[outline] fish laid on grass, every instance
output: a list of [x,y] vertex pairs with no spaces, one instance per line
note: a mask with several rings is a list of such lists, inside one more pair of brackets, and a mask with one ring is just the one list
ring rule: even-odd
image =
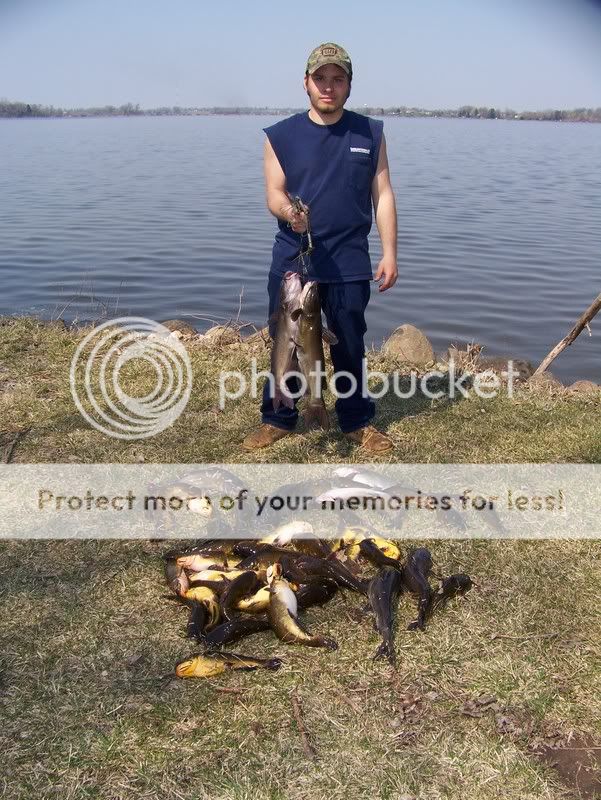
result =
[[[350,517],[339,518],[337,537],[327,542],[320,539],[309,523],[299,520],[281,526],[262,539],[223,541],[205,538],[188,547],[173,549],[165,554],[165,578],[177,601],[189,608],[188,636],[197,640],[204,650],[180,661],[175,669],[178,677],[213,677],[229,670],[278,669],[281,660],[216,651],[221,647],[249,635],[271,629],[280,640],[287,643],[334,650],[339,646],[333,639],[311,633],[299,619],[299,610],[327,602],[340,589],[349,589],[367,595],[381,641],[374,658],[385,657],[394,665],[394,628],[398,595],[406,590],[418,598],[418,616],[408,629],[422,629],[433,614],[453,599],[468,592],[475,583],[464,573],[449,574],[433,591],[429,582],[433,566],[431,552],[423,547],[410,550],[404,563],[398,542],[382,537],[374,527],[357,524],[358,518],[352,511]],[[372,579],[361,573],[367,560],[379,570]],[[349,492],[350,487],[336,487],[335,492]],[[381,489],[366,490],[385,494]]]
[[332,560],[305,555],[291,557],[285,555],[280,558],[280,564],[287,579],[299,584],[315,582],[321,582],[325,579],[331,580],[341,588],[346,588],[362,594],[366,594],[366,584],[362,579],[358,578],[342,563],[336,559]]
[[243,572],[230,582],[221,595],[219,601],[222,615],[226,620],[230,620],[237,614],[237,603],[245,597],[254,595],[261,587],[261,582],[254,571],[251,570]]
[[379,537],[370,537],[362,540],[359,544],[359,548],[360,554],[377,566],[382,567],[387,566],[400,568],[400,551],[397,545],[390,541]]
[[474,585],[470,576],[464,573],[457,573],[444,578],[441,582],[437,590],[432,592],[431,599],[428,609],[428,617],[437,610],[443,608],[449,600],[467,593]]
[[277,658],[262,659],[228,652],[219,651],[209,652],[189,657],[181,661],[176,665],[175,672],[176,676],[182,678],[211,678],[230,670],[238,670],[249,671],[261,668],[276,670],[282,665],[281,659]]
[[180,601],[188,607],[190,612],[187,627],[187,637],[195,639],[199,642],[203,640],[205,632],[219,623],[220,615],[220,608],[216,593],[208,587],[202,586],[195,586],[189,588],[184,595],[180,595]]
[[375,616],[375,627],[382,638],[382,642],[376,651],[374,658],[386,657],[391,664],[395,664],[395,657],[393,637],[393,629],[396,601],[402,589],[402,578],[400,570],[394,567],[386,566],[379,571],[369,584],[368,593],[370,604]]
[[220,647],[226,644],[230,644],[246,636],[267,630],[269,630],[270,626],[266,613],[261,615],[240,615],[234,619],[223,622],[206,634],[204,638],[204,643],[207,648],[215,648]]
[[281,641],[292,644],[298,644],[313,647],[323,647],[333,650],[337,649],[337,643],[332,639],[318,635],[311,634],[298,620],[298,606],[297,599],[288,581],[282,577],[282,570],[280,564],[276,564],[269,568],[267,574],[270,590],[270,601],[268,613],[269,622],[276,635]]
[[432,591],[428,579],[432,569],[432,556],[427,548],[417,548],[409,553],[405,564],[402,569],[402,575],[403,587],[418,598],[418,616],[416,620],[409,624],[408,629],[413,630],[417,628],[424,631]]
[[295,520],[280,525],[276,530],[262,537],[259,541],[260,544],[271,544],[282,547],[289,544],[295,539],[314,536],[314,529],[312,525],[305,521],[300,521]]

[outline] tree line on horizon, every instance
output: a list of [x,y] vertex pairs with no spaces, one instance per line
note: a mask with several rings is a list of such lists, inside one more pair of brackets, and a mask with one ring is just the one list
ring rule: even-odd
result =
[[[150,116],[250,115],[285,115],[306,110],[299,108],[264,107],[162,107],[151,109],[141,109],[139,104],[126,103],[119,106],[108,105],[99,107],[65,109],[42,105],[11,101],[0,99],[0,118],[53,118]],[[403,106],[385,107],[372,107],[364,106],[353,110],[372,116],[427,117],[561,121],[580,122],[601,122],[601,108],[549,109],[538,111],[517,111],[507,108],[481,107],[465,105],[455,109],[429,109]]]

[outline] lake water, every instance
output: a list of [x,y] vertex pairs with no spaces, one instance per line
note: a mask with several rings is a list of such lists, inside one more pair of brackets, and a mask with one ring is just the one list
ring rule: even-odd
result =
[[[266,317],[266,287],[275,223],[265,208],[262,172],[263,127],[276,120],[270,117],[175,117],[0,121],[0,313],[84,320],[132,313],[157,319],[184,318],[204,331],[211,324],[205,317],[219,320],[237,316],[242,291],[241,319],[263,325]],[[488,354],[511,354],[538,362],[568,330],[601,289],[601,125],[531,122],[385,118],[385,127],[399,219],[399,280],[395,288],[381,295],[374,290],[368,312],[368,341],[377,344],[402,322],[423,328],[437,350],[444,350],[452,340],[477,340]],[[593,324],[593,338],[584,333],[554,364],[551,370],[564,380],[587,378],[601,382],[601,315]],[[375,226],[371,244],[374,267],[380,252]]]

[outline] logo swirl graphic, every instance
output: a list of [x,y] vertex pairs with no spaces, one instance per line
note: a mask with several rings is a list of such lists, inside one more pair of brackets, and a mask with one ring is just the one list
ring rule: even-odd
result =
[[[70,384],[72,396],[81,414],[92,426],[111,437],[132,440],[152,437],[172,425],[184,410],[190,397],[192,381],[192,370],[188,354],[182,343],[161,324],[143,317],[122,317],[110,320],[95,328],[81,341],[72,360],[70,370]],[[136,387],[145,393],[139,396]]]

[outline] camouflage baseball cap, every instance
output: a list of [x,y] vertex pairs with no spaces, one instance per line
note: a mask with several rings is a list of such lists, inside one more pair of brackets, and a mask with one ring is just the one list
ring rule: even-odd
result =
[[306,72],[309,75],[313,74],[318,68],[327,64],[334,64],[342,68],[348,74],[350,79],[352,76],[352,65],[351,60],[347,52],[339,45],[335,43],[329,42],[320,45],[313,50],[309,56],[307,63]]

